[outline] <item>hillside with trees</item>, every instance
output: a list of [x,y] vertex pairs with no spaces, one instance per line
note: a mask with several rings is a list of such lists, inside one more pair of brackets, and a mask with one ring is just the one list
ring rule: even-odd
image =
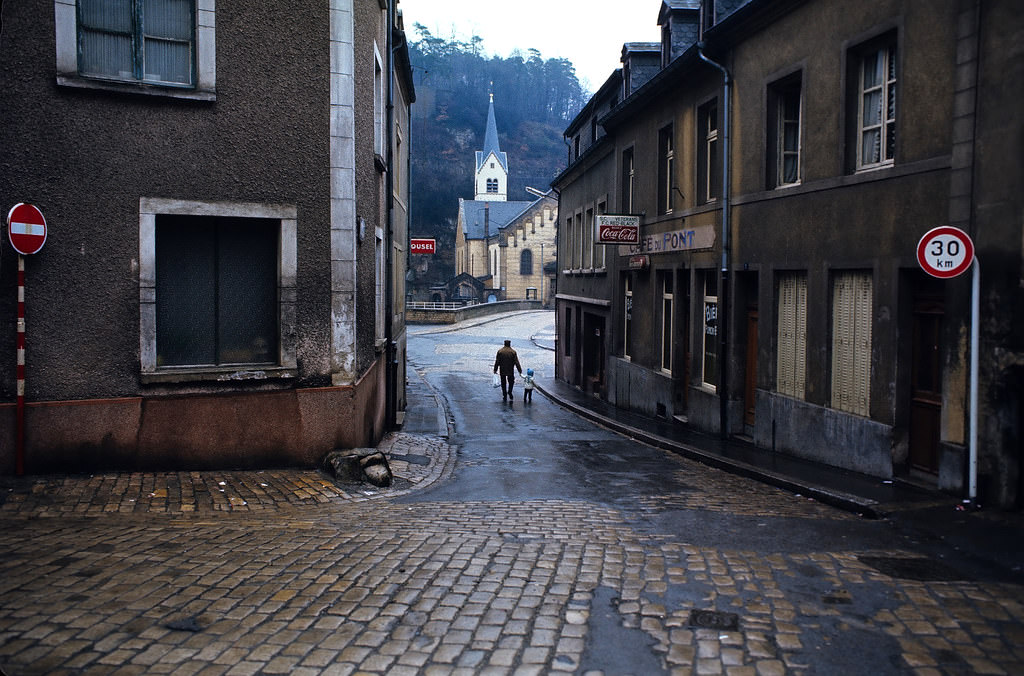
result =
[[567,150],[562,137],[563,130],[590,96],[580,85],[571,62],[561,58],[544,59],[540,51],[531,48],[523,52],[515,51],[506,58],[487,55],[481,38],[475,36],[468,42],[434,36],[421,23],[414,26],[419,39],[409,44],[417,98],[413,107],[411,161],[412,236],[436,238],[438,254],[430,261],[430,269],[422,271],[432,284],[442,282],[453,274],[455,224],[459,197],[473,199],[474,152],[482,148],[488,108],[488,94],[493,92],[500,147],[509,158],[509,200],[533,200],[526,187],[547,190],[553,177],[566,167]]

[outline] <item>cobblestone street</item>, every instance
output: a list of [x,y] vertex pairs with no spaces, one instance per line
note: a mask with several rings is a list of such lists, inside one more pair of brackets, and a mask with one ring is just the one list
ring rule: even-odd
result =
[[[479,471],[512,485],[512,471],[542,472],[541,439],[504,448],[489,460],[476,452],[466,433],[465,401],[493,394],[483,377],[476,392],[437,394],[453,408],[454,435],[400,432],[382,443],[397,478],[390,489],[345,484],[312,470],[31,477],[5,483],[0,513],[0,666],[6,674],[701,674],[1024,674],[1024,591],[1019,577],[965,568],[892,532],[891,526],[615,436],[542,400],[514,410],[521,426],[561,425],[549,436],[579,438],[591,455],[634,453],[659,467],[659,480],[642,483],[647,466],[639,466],[635,484],[615,473],[595,482],[608,499],[593,499],[567,489],[589,471],[583,455],[550,491],[511,499],[495,489],[486,500],[467,488]],[[436,410],[430,389],[420,381],[409,391],[427,399],[425,418]],[[484,411],[500,427],[502,414]]]

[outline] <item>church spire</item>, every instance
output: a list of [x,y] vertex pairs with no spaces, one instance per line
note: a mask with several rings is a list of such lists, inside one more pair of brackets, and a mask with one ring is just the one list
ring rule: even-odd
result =
[[483,146],[482,150],[476,152],[475,199],[485,201],[507,201],[508,171],[508,162],[506,153],[501,152],[495,118],[493,91],[489,95],[489,106]]
[[483,153],[485,157],[493,151],[496,156],[500,157],[500,149],[494,111],[493,93],[490,93],[490,98],[483,150]]

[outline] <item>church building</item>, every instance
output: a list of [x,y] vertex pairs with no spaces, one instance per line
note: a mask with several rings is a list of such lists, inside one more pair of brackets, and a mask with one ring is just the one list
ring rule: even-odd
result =
[[509,201],[509,166],[507,154],[500,149],[492,94],[490,98],[483,149],[475,152],[474,198],[470,200],[460,198],[457,218],[455,276],[448,284],[451,299],[481,302],[494,302],[503,300],[537,299],[545,302],[553,295],[556,226],[558,201],[553,192],[525,188],[533,200]]

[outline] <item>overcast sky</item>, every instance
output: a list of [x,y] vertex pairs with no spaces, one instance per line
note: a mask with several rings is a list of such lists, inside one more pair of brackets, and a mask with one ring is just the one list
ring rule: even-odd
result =
[[592,92],[601,86],[614,69],[619,67],[622,44],[626,42],[660,42],[657,20],[661,0],[519,0],[486,2],[481,0],[400,0],[399,7],[403,12],[406,28],[412,40],[417,39],[413,26],[420,22],[437,37],[466,39],[475,34],[482,38],[487,54],[507,57],[515,47],[524,52],[531,47],[539,50],[543,58],[564,57],[574,64],[578,79]]

